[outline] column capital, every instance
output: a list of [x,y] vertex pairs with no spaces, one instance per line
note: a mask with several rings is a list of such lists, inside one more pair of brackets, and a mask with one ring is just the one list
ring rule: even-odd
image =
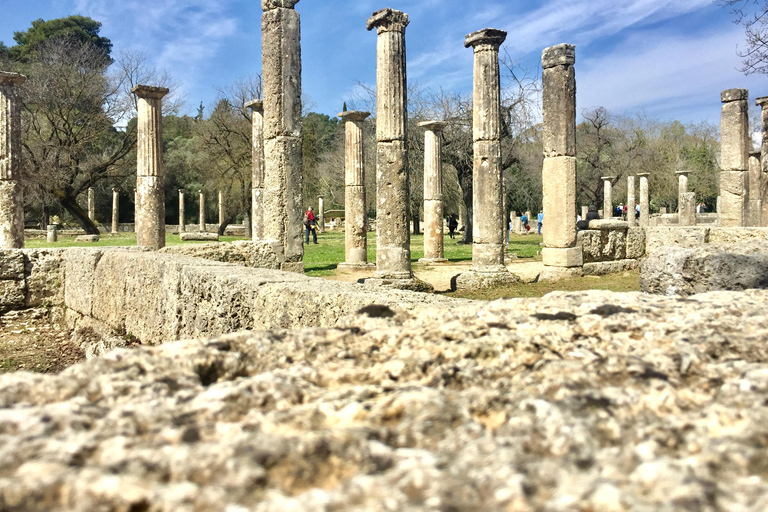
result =
[[267,11],[279,8],[293,9],[294,7],[300,0],[262,0],[261,2],[263,11]]
[[648,172],[643,172],[641,173],[636,173],[636,176],[639,177],[645,177],[645,178],[649,177],[650,173]]
[[724,103],[748,99],[748,89],[730,89],[722,91],[721,96],[721,102]]
[[26,81],[26,76],[18,73],[0,71],[0,86],[18,86],[22,84]]
[[571,44],[564,43],[546,48],[542,51],[542,68],[546,69],[562,65],[571,65],[575,64],[575,46]]
[[338,117],[342,118],[342,120],[347,121],[357,121],[355,122],[363,121],[371,115],[369,112],[359,111],[346,111],[338,114]]
[[169,88],[151,86],[145,85],[135,85],[131,90],[131,92],[141,98],[158,99],[162,98],[169,93]]
[[431,121],[420,122],[416,125],[425,129],[425,130],[432,131],[437,133],[442,132],[448,123],[442,121],[438,121],[435,120]]
[[756,98],[756,105],[765,108],[765,105],[768,105],[768,96],[763,96],[765,97],[760,97]]
[[499,46],[504,42],[507,36],[507,32],[502,30],[486,28],[469,34],[465,37],[465,48],[473,47],[477,51],[479,47],[489,45],[493,47],[493,49],[498,50]]
[[371,17],[367,20],[366,27],[370,31],[376,28],[378,34],[385,32],[393,31],[404,32],[409,23],[409,19],[407,14],[401,11],[390,8],[385,8],[373,13]]
[[178,192],[183,194],[184,192],[185,194],[185,189],[178,189]]
[[604,176],[600,178],[603,181],[608,181],[612,180],[616,178],[615,176]]
[[675,174],[682,175],[687,175],[693,172],[694,171],[688,170],[679,170],[675,171]]
[[112,192],[115,193],[119,192],[119,189],[117,188],[112,188]]
[[263,100],[261,99],[254,99],[250,101],[249,101],[244,104],[244,107],[247,108],[251,109],[254,111],[263,112]]

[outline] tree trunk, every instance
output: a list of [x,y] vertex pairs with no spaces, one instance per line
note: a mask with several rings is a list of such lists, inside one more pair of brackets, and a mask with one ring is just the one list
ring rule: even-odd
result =
[[225,215],[223,222],[219,225],[218,230],[217,232],[219,236],[223,236],[225,231],[229,224],[233,223],[235,219],[235,215]]
[[88,216],[87,211],[83,210],[76,201],[76,198],[63,191],[57,191],[56,194],[61,204],[68,212],[72,214],[87,234],[98,235],[99,231],[96,225]]
[[413,234],[416,235],[420,234],[420,220],[419,213],[417,210],[412,213],[413,230]]
[[43,214],[41,220],[41,224],[42,224],[41,228],[42,230],[46,230],[48,225],[50,224],[50,209],[48,206],[44,206],[43,209]]

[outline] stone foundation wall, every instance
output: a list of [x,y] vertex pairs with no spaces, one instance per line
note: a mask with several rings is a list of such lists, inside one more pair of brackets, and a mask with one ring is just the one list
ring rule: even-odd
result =
[[649,254],[659,247],[664,246],[671,246],[694,247],[698,245],[709,243],[738,243],[756,240],[768,240],[768,228],[707,227],[697,226],[681,227],[659,226],[650,228],[646,231],[646,252]]
[[578,244],[583,248],[584,274],[589,275],[603,275],[637,268],[637,260],[645,255],[645,232],[643,228],[635,227],[630,228],[625,221],[608,219],[590,222],[590,229],[578,231]]
[[66,307],[65,316],[71,327],[90,327],[105,335],[113,332],[138,338],[143,344],[155,344],[184,338],[205,337],[246,329],[271,329],[333,326],[342,317],[374,304],[400,307],[412,311],[438,307],[449,308],[468,301],[395,290],[381,290],[374,294],[355,283],[336,282],[268,269],[258,269],[181,255],[125,249],[99,248],[71,248],[48,250],[0,250],[0,310],[17,309],[46,304]]

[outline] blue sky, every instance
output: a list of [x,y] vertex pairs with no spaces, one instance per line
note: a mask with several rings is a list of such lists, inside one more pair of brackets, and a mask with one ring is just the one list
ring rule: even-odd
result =
[[[703,121],[719,123],[719,94],[724,88],[750,88],[750,98],[768,95],[768,76],[742,76],[736,48],[744,42],[743,28],[733,24],[728,11],[709,0],[404,0],[302,0],[296,5],[302,20],[303,89],[318,111],[333,116],[353,94],[358,83],[375,84],[376,33],[365,31],[365,20],[378,8],[391,7],[408,13],[411,21],[406,34],[409,79],[423,86],[470,93],[472,78],[472,51],[463,47],[464,35],[487,26],[509,31],[504,48],[520,67],[539,74],[541,49],[562,42],[576,44],[577,110],[599,106],[621,114],[643,113],[661,120],[677,119],[688,124]],[[75,14],[87,15],[103,23],[102,34],[112,40],[116,50],[129,49],[147,52],[152,64],[172,74],[186,100],[185,109],[193,114],[200,102],[210,106],[217,96],[217,88],[223,88],[240,78],[260,72],[260,0],[0,0],[0,40],[11,46],[13,31],[26,29],[34,18],[50,19]]]

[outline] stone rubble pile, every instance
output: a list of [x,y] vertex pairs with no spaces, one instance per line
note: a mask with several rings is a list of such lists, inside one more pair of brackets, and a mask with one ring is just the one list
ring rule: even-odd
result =
[[50,376],[19,373],[0,376],[0,510],[315,511],[519,511],[628,510],[763,511],[768,509],[768,345],[768,291],[706,293],[683,299],[599,291],[551,294],[541,299],[511,299],[419,313],[418,317],[383,306],[370,306],[331,329],[238,333],[203,341],[183,341],[133,350],[121,349]]

